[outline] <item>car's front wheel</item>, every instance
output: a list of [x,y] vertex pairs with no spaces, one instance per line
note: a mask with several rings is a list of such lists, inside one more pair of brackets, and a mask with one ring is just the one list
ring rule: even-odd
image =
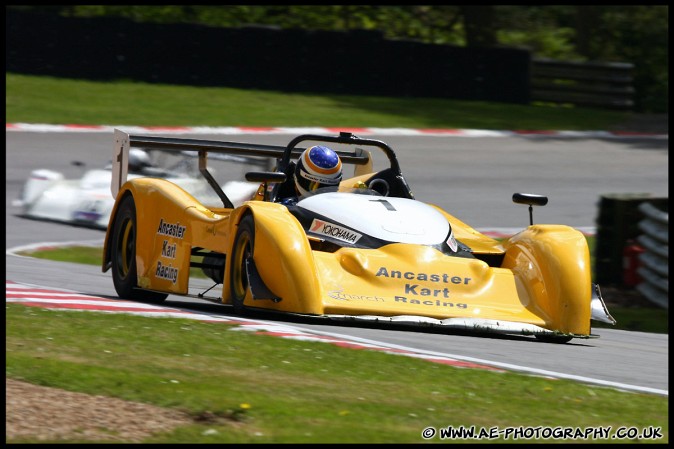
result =
[[241,313],[245,312],[244,300],[250,295],[250,290],[247,265],[247,260],[252,259],[254,246],[255,232],[254,220],[252,214],[248,214],[243,217],[239,223],[234,242],[230,267],[230,288],[233,307],[237,313]]
[[131,195],[127,195],[120,203],[114,222],[111,245],[111,255],[113,283],[117,293],[120,298],[158,303],[163,301],[167,298],[167,294],[142,290],[138,290],[136,260],[137,228],[135,202]]

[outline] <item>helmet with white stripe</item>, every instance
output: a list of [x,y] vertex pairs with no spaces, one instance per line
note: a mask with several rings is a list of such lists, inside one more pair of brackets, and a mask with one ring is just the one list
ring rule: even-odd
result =
[[295,185],[299,195],[304,195],[319,188],[332,186],[336,186],[342,181],[342,164],[341,160],[335,151],[325,146],[316,145],[306,149],[300,157],[297,163],[295,171]]

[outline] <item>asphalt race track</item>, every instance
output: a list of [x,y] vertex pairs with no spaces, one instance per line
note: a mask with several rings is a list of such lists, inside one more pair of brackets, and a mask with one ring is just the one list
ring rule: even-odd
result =
[[[372,137],[389,143],[397,153],[403,172],[417,199],[438,205],[476,228],[523,227],[528,224],[528,208],[511,203],[513,192],[535,193],[549,196],[549,205],[534,209],[534,222],[539,223],[557,223],[580,227],[594,227],[599,197],[609,193],[648,193],[658,197],[668,197],[668,140],[636,137],[597,139],[534,136],[500,137],[410,137],[381,135]],[[593,331],[599,338],[572,341],[564,345],[547,344],[528,337],[472,336],[464,334],[407,329],[336,325],[308,320],[291,320],[265,316],[261,320],[276,320],[310,333],[338,336],[356,341],[374,342],[426,354],[443,355],[515,370],[578,380],[632,390],[668,395],[668,336],[663,335],[599,329]],[[61,224],[18,218],[19,208],[12,206],[31,170],[45,168],[61,172],[68,178],[78,177],[82,169],[71,165],[72,160],[82,161],[90,168],[101,167],[110,160],[113,135],[105,133],[44,133],[11,131],[6,133],[6,249],[41,242],[103,241],[104,232]],[[54,288],[70,289],[90,295],[116,298],[110,272],[102,273],[99,267],[39,260],[7,254],[6,259],[6,280]],[[170,295],[167,305],[186,308],[210,315],[234,316],[229,307]],[[188,137],[284,145],[293,137],[285,135],[184,136]]]

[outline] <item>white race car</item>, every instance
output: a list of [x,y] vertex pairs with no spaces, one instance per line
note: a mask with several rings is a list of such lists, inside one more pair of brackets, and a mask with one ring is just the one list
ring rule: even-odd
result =
[[[66,179],[62,173],[47,169],[39,169],[32,171],[22,190],[20,198],[14,201],[13,205],[23,208],[19,215],[28,218],[69,223],[75,225],[103,229],[107,229],[110,216],[115,200],[110,191],[112,172],[112,164],[104,168],[86,170],[80,179]],[[133,149],[129,156],[129,179],[141,177],[154,177],[166,179],[180,186],[202,202],[218,204],[220,200],[199,172],[196,152],[184,151],[176,161],[167,160],[167,156],[157,152],[151,153],[141,149]],[[254,196],[259,184],[240,181],[227,181],[221,185],[226,194],[235,204],[239,205]],[[229,156],[226,161],[240,162],[248,165],[267,166],[270,162],[265,159],[256,159],[234,156]],[[171,162],[170,168],[161,168],[162,162],[164,166]],[[74,165],[82,166],[82,162],[73,162]]]

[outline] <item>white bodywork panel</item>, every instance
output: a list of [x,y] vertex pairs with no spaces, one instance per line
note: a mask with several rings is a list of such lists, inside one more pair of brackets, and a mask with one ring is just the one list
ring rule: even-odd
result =
[[359,194],[343,192],[330,192],[307,197],[296,203],[300,207],[330,219],[334,219],[334,223],[343,225],[376,238],[388,241],[427,245],[434,245],[443,243],[447,239],[450,230],[449,223],[443,215],[432,207],[424,203],[410,199]]
[[[111,182],[115,175],[113,163],[113,170],[97,169],[87,171],[80,180],[65,180],[62,174],[46,170],[37,170],[32,173],[23,190],[22,197],[12,204],[23,208],[23,215],[33,218],[64,222],[105,229],[108,224],[115,200],[111,193]],[[201,201],[214,206],[221,205],[221,201],[204,180],[185,176],[186,177],[166,178],[181,187]],[[258,185],[240,181],[230,181],[223,186],[223,190],[236,207],[251,199],[258,189]],[[141,177],[138,174],[124,175],[124,179]]]

